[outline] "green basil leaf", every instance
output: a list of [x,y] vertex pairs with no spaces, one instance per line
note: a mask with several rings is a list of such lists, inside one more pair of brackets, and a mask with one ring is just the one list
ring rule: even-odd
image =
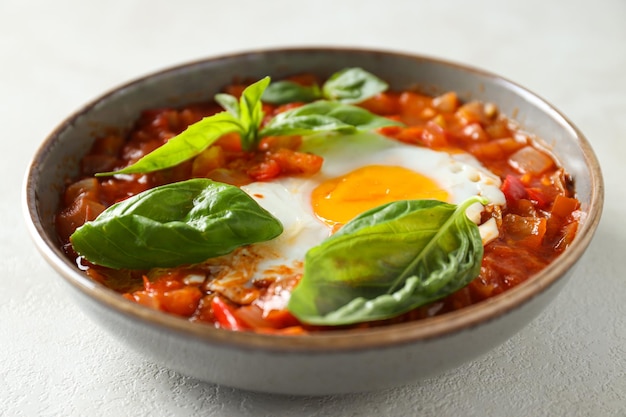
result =
[[384,126],[401,125],[403,124],[385,117],[376,115],[363,108],[351,105],[339,103],[334,103],[333,107],[327,114],[328,116],[333,117],[347,124],[353,125],[356,128],[361,131],[370,131]]
[[307,103],[322,98],[322,93],[318,85],[305,86],[289,81],[279,81],[270,84],[263,94],[262,98],[263,102],[279,105],[296,102],[303,102]]
[[350,133],[358,130],[362,131],[371,130],[385,126],[401,124],[388,118],[375,115],[360,107],[324,100],[320,100],[287,111],[276,115],[260,132],[260,136],[301,135],[307,135],[326,131],[331,132]]
[[379,78],[368,72],[360,68],[347,68],[332,75],[325,83],[322,88],[324,98],[350,104],[361,102],[388,89],[388,84]]
[[432,200],[396,201],[368,211],[348,223],[335,234],[307,252],[303,277],[292,293],[288,306],[291,313],[303,322],[318,325],[342,325],[390,318],[446,296],[465,286],[479,274],[483,253],[482,242],[478,228],[465,214],[466,208],[475,203],[487,203],[482,197],[473,197],[459,206]]
[[95,176],[106,176],[118,174],[146,173],[172,167],[177,165],[199,154],[223,135],[229,133],[243,131],[241,124],[229,112],[222,112],[202,119],[191,125],[178,135],[170,139],[163,145],[144,156],[135,163],[117,171],[100,173]]
[[75,250],[92,263],[118,269],[146,269],[156,267],[170,267],[201,262],[209,258],[226,254],[240,246],[269,240],[282,233],[282,224],[248,195],[237,187],[204,179],[193,179],[151,189],[129,198],[108,208],[93,221],[86,223],[75,231],[70,240]]
[[258,134],[258,130],[263,120],[264,115],[261,98],[265,90],[270,83],[270,77],[266,77],[249,86],[244,90],[240,98],[239,108],[240,110],[240,122],[243,127],[243,133],[241,137],[242,148],[247,151],[255,150],[260,139]]
[[356,131],[354,126],[344,123],[332,117],[321,115],[311,114],[277,119],[273,119],[266,127],[262,129],[260,133],[262,137],[272,136],[309,135],[317,133],[330,132],[352,133]]
[[241,117],[241,114],[239,102],[236,97],[229,94],[220,93],[214,96],[215,101],[220,105],[233,116],[238,119]]

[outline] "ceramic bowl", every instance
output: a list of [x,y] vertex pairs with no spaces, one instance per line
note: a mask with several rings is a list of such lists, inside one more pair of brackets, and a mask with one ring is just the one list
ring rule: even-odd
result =
[[[71,294],[84,310],[120,340],[149,357],[154,363],[198,379],[241,389],[273,393],[317,395],[376,390],[404,384],[437,374],[471,360],[504,342],[532,320],[560,291],[589,244],[600,219],[603,201],[603,182],[598,162],[588,142],[577,128],[553,106],[526,89],[501,77],[478,69],[427,57],[392,52],[348,49],[312,48],[256,51],[212,58],[167,69],[130,82],[99,97],[66,119],[45,140],[34,156],[25,180],[25,210],[29,229],[39,250],[67,284]],[[96,134],[107,127],[128,128],[142,109],[211,99],[220,88],[238,78],[259,79],[267,74],[276,79],[298,72],[311,72],[325,77],[343,67],[362,67],[388,81],[394,89],[417,87],[423,92],[435,94],[451,90],[458,92],[462,99],[477,99],[496,103],[502,112],[515,118],[524,129],[544,139],[573,178],[586,217],[573,244],[550,266],[524,283],[485,302],[451,313],[421,321],[365,330],[340,331],[302,336],[276,336],[219,330],[145,308],[90,280],[62,252],[55,234],[53,218],[65,180],[78,174],[78,161],[88,150]]]

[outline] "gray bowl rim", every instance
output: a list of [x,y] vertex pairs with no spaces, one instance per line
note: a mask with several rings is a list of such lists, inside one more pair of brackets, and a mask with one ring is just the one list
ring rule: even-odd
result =
[[[22,206],[29,233],[40,253],[71,287],[110,310],[141,325],[153,326],[162,331],[167,331],[211,345],[221,345],[246,350],[261,350],[287,353],[304,352],[315,354],[388,348],[398,345],[420,343],[462,332],[498,319],[510,312],[523,306],[557,282],[575,265],[589,245],[600,221],[604,200],[604,184],[599,162],[590,144],[583,134],[565,115],[544,99],[519,84],[488,71],[464,64],[420,54],[388,50],[350,47],[294,47],[251,50],[213,56],[172,66],[141,76],[111,89],[87,103],[70,115],[55,128],[39,146],[26,170],[22,192]],[[423,60],[453,68],[502,83],[551,112],[552,117],[573,131],[586,159],[586,163],[591,173],[591,198],[586,219],[579,228],[575,241],[559,258],[533,277],[511,289],[485,301],[439,316],[411,322],[364,329],[339,330],[296,336],[272,335],[249,332],[235,332],[197,323],[130,302],[117,293],[91,280],[65,257],[58,244],[47,237],[38,210],[36,190],[37,167],[43,159],[47,148],[51,146],[61,132],[70,127],[75,119],[88,112],[101,101],[123,89],[130,88],[151,78],[209,62],[262,54],[319,53],[327,52],[377,54]]]

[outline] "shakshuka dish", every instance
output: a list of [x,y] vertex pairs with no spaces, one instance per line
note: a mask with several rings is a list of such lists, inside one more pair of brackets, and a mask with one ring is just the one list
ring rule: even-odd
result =
[[289,335],[352,328],[366,328],[423,319],[469,306],[511,289],[546,267],[573,242],[581,216],[572,179],[543,143],[500,112],[495,103],[464,101],[453,91],[433,97],[411,90],[393,92],[385,81],[361,68],[345,68],[323,80],[311,74],[298,74],[288,78],[237,81],[223,88],[213,101],[174,108],[151,108],[141,112],[131,130],[100,135],[80,163],[81,176],[68,181],[56,219],[57,232],[65,252],[87,276],[141,305],[222,329]]

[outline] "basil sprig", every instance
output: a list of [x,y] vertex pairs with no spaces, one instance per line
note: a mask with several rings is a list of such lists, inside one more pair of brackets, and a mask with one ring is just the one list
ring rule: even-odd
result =
[[321,99],[337,101],[347,104],[359,103],[384,91],[388,88],[388,84],[374,75],[360,68],[347,68],[332,75],[321,87],[316,84],[308,86],[285,80],[272,83],[265,91],[262,97],[263,101],[274,104],[284,104],[294,102],[310,102]]
[[458,206],[433,200],[414,200],[393,202],[368,211],[358,216],[325,241],[307,252],[303,277],[292,293],[288,306],[289,311],[303,322],[318,325],[336,326],[391,318],[450,294],[466,285],[479,274],[483,253],[483,247],[478,227],[465,214],[467,207],[475,203],[487,204],[483,197],[473,197]]
[[258,142],[258,129],[263,118],[262,104],[260,100],[261,95],[270,82],[270,78],[266,77],[244,89],[239,101],[233,96],[225,94],[216,94],[216,101],[228,110],[205,118],[189,126],[182,132],[169,140],[163,145],[144,156],[135,163],[117,171],[96,174],[96,176],[105,176],[119,174],[147,173],[175,166],[198,155],[222,136],[226,134],[235,132],[240,134],[243,148],[247,150],[255,148]]
[[118,269],[147,269],[155,267],[170,267],[201,262],[209,258],[226,254],[240,246],[270,240],[283,232],[282,224],[248,195],[237,187],[204,179],[193,179],[150,189],[127,199],[108,208],[93,221],[86,223],[75,231],[69,239],[76,252],[95,264]]
[[261,98],[270,83],[270,78],[266,77],[247,87],[239,99],[227,94],[217,94],[214,99],[227,110],[205,118],[191,125],[178,135],[168,140],[165,144],[144,156],[135,163],[117,171],[100,173],[96,176],[105,176],[119,174],[147,173],[175,166],[198,155],[225,134],[234,132],[240,134],[242,147],[246,151],[255,150],[261,139],[268,136],[301,135],[309,135],[322,132],[333,132],[348,133],[360,130],[370,130],[378,127],[401,124],[390,119],[375,115],[364,109],[346,104],[323,102],[311,103],[284,115],[280,114],[271,121],[267,127],[260,129],[264,116]]

